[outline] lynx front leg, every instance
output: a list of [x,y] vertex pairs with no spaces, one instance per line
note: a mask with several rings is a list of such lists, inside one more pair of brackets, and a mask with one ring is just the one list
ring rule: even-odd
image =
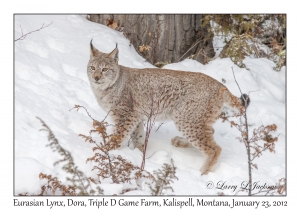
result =
[[115,127],[113,133],[118,135],[121,136],[122,142],[125,140],[127,140],[131,137],[139,136],[141,134],[137,134],[140,132],[136,132],[136,130],[140,131],[139,128],[140,121],[141,121],[139,117],[134,115],[127,116],[119,115],[115,113],[115,114],[112,115],[112,117],[115,123]]
[[144,126],[143,122],[140,122],[137,126],[135,130],[131,135],[132,141],[134,144],[134,148],[138,148],[142,153],[144,149],[144,143],[145,137]]
[[173,137],[171,140],[171,144],[176,147],[183,148],[191,147],[190,146],[190,144],[187,139],[186,139],[182,137],[176,136],[177,137]]

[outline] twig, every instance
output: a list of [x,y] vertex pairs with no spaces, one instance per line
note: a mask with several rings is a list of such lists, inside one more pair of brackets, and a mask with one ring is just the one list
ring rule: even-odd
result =
[[259,115],[258,116],[260,119],[262,125],[264,126],[264,125]]
[[[197,57],[199,53],[201,55],[205,58],[205,59],[209,61],[210,58],[212,61],[213,58],[208,57],[205,52],[203,47],[201,50],[198,50],[197,55],[196,53],[194,57]],[[208,48],[208,50],[210,49],[214,49],[212,48]],[[202,53],[201,51],[202,49]]]
[[147,158],[145,159],[150,159],[156,152],[155,152]]
[[260,91],[260,89],[252,91],[249,91],[248,95],[250,96],[250,93],[253,92]]
[[80,110],[78,109],[80,108],[86,109],[85,110],[88,115],[92,120],[96,121],[89,113],[85,107],[80,105],[75,105],[74,107],[69,110],[70,111],[74,109],[77,109],[76,111]]
[[51,22],[51,23],[45,26],[44,27],[45,23],[42,24],[44,25],[40,26],[42,27],[36,30],[32,31],[31,31],[25,34],[23,34],[23,31],[21,25],[20,25],[22,36],[21,34],[21,38],[20,36],[19,38],[14,40],[14,42],[21,40],[23,40],[27,37],[26,36],[34,32],[40,31],[40,30],[49,26],[54,22]]
[[252,191],[251,188],[252,190],[252,174],[250,154],[251,154],[250,152],[249,133],[248,129],[247,114],[246,110],[247,102],[244,98],[243,96],[243,98],[245,102],[245,110],[244,114],[245,122],[246,136],[243,138],[245,138],[245,142],[244,140],[247,150],[248,158],[248,162],[249,178],[249,194],[247,195],[251,195]]
[[250,149],[249,134],[248,128],[247,115],[247,99],[245,99],[240,87],[236,79],[233,68],[232,66],[232,70],[235,81],[239,89],[245,104],[244,119],[245,117],[245,126],[246,132],[245,136],[242,136],[245,145],[247,150],[248,159],[248,163],[249,181],[249,190],[248,195],[251,196],[252,194],[252,177],[251,160],[251,153]]
[[[148,158],[144,158],[146,159],[150,159],[156,152],[153,152]],[[142,156],[142,155],[141,154],[141,156]]]
[[159,101],[156,100],[156,94],[152,88],[149,98],[150,103],[145,105],[141,104],[133,98],[131,94],[125,94],[120,101],[121,104],[131,109],[132,111],[142,115],[146,116],[147,119],[145,124],[144,125],[146,128],[146,133],[145,137],[143,150],[142,152],[143,154],[141,166],[141,170],[144,170],[146,155],[147,146],[151,131],[156,120],[156,118],[162,111],[164,107],[166,102],[165,101],[162,105]]
[[161,126],[167,122],[162,122],[162,124],[161,122],[156,130],[157,132]]
[[[234,67],[230,67],[232,68],[233,75],[236,83],[239,89],[241,94],[243,95],[243,94],[237,81],[235,75],[233,68]],[[244,97],[243,98],[244,100]]]
[[103,120],[100,122],[104,122],[105,121],[109,114],[112,110],[109,110],[107,114]]
[[145,159],[149,159],[157,152],[153,152],[154,153]]
[[192,49],[199,43],[204,40],[202,39],[204,38],[201,39],[191,46],[179,59],[179,61]]
[[259,152],[261,153],[258,153],[252,157],[251,161],[252,161],[257,157],[259,157],[262,153],[263,152],[269,148],[270,147],[265,147]]

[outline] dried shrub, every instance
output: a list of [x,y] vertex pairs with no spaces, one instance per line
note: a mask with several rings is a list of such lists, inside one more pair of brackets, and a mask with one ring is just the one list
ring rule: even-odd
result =
[[[86,177],[84,173],[75,165],[74,160],[70,152],[66,150],[60,145],[58,140],[55,136],[52,131],[45,122],[41,119],[37,117],[41,122],[44,128],[40,130],[48,132],[48,139],[50,143],[47,146],[51,148],[53,152],[57,152],[63,157],[62,159],[55,162],[54,161],[54,166],[59,164],[60,163],[65,163],[62,168],[63,170],[72,175],[72,177],[67,177],[66,180],[72,183],[71,187],[72,186],[76,191],[76,195],[86,196],[87,195],[92,195],[96,193],[96,191],[92,188],[90,178]],[[97,193],[101,192],[101,189],[97,189]]]
[[[92,190],[91,182],[90,178],[86,177],[84,173],[75,165],[74,160],[70,152],[66,150],[62,147],[50,128],[46,125],[44,121],[37,117],[41,122],[44,128],[40,130],[48,132],[48,141],[50,142],[47,146],[51,148],[53,152],[58,152],[63,158],[59,160],[54,163],[54,166],[60,163],[65,163],[62,168],[63,170],[72,175],[72,177],[67,177],[66,180],[72,183],[72,188],[76,190],[76,195],[86,196],[87,195],[91,195],[97,192],[93,188]],[[96,190],[99,192],[102,190]],[[50,176],[51,179],[51,175],[47,176],[49,177]],[[47,178],[45,176],[42,178]],[[53,183],[54,179],[54,177],[52,181]]]
[[[238,112],[234,114],[233,119],[239,119],[237,124],[234,120],[230,120],[226,113],[222,112],[220,116],[224,123],[226,121],[230,123],[231,127],[236,127],[242,135],[236,138],[245,145],[247,152],[248,160],[248,164],[249,184],[248,195],[252,195],[252,172],[253,168],[258,169],[258,165],[253,162],[255,158],[260,157],[264,151],[268,151],[274,153],[275,153],[275,142],[278,141],[278,136],[274,136],[277,130],[277,126],[274,124],[266,126],[262,125],[258,128],[253,129],[251,139],[249,136],[249,130],[247,118],[247,105],[241,108]],[[244,104],[247,104],[248,98],[241,97],[241,100],[243,100]],[[233,72],[234,78],[240,90],[238,82],[236,81],[234,71]],[[240,91],[243,96],[241,89]]]
[[[251,154],[251,166],[257,169],[257,165],[252,162],[255,158],[257,158],[261,156],[263,152],[268,150],[270,152],[275,153],[275,143],[278,139],[278,136],[274,136],[275,132],[277,131],[277,127],[275,124],[269,125],[266,126],[262,125],[258,128],[253,129],[252,136],[248,141],[248,135],[245,122],[244,124],[241,119],[244,115],[243,112],[239,112],[234,114],[234,118],[240,118],[238,123],[232,120],[229,120],[229,117],[224,113],[219,117],[224,121],[222,122],[227,121],[230,123],[231,127],[235,127],[236,128],[241,132],[241,136],[237,137],[237,139],[241,142],[245,144],[246,148],[250,147],[249,148],[251,151],[250,156]],[[262,141],[264,141],[263,145]]]
[[176,176],[176,166],[175,168],[172,158],[171,160],[171,164],[164,163],[162,169],[155,170],[154,173],[154,179],[152,184],[149,184],[152,195],[158,196],[159,195],[163,195],[163,190],[168,190],[168,189],[174,192],[174,191],[171,185],[174,181],[172,180],[177,179],[178,181],[178,178]]
[[64,185],[59,181],[57,177],[52,177],[52,175],[49,175],[41,173],[40,172],[39,177],[40,179],[44,179],[48,180],[47,184],[41,187],[41,191],[39,195],[39,196],[48,195],[49,193],[49,192],[53,195],[73,196],[77,195],[76,194],[76,187],[67,185],[69,186]]
[[[111,178],[112,182],[117,184],[122,183],[130,183],[131,180],[135,180],[141,178],[152,179],[152,175],[147,171],[143,170],[139,167],[134,165],[129,161],[118,155],[111,154],[110,151],[119,148],[121,144],[122,136],[117,134],[107,134],[107,127],[109,124],[103,120],[104,121],[98,121],[92,118],[94,130],[90,130],[90,134],[87,136],[88,135],[79,134],[85,141],[94,145],[93,148],[94,155],[85,161],[90,162],[96,163],[92,170],[97,170],[97,180],[90,178],[93,183],[98,184],[105,179]],[[93,133],[99,134],[102,140],[101,142],[97,142],[93,139],[91,135]],[[77,110],[80,108],[84,108],[89,116],[91,116],[84,107],[78,105],[74,105]],[[126,189],[122,191],[129,190]]]

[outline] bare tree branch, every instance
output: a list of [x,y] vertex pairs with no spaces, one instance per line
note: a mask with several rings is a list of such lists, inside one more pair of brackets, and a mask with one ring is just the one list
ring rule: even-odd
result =
[[21,40],[23,40],[27,37],[26,36],[34,32],[40,31],[40,30],[49,26],[54,22],[49,23],[48,26],[47,24],[46,26],[44,22],[43,24],[39,29],[32,31],[29,32],[25,34],[23,34],[22,26],[20,25],[22,36],[21,34],[21,38],[20,36],[19,38],[14,40],[14,42]]
[[192,49],[198,44],[205,39],[203,39],[203,38],[199,40],[194,43],[183,55],[179,58],[178,62],[181,61],[182,58]]

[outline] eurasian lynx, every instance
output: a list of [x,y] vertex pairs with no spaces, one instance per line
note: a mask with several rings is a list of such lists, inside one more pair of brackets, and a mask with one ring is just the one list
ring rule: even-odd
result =
[[[217,162],[221,152],[221,148],[214,140],[213,135],[214,131],[212,124],[216,121],[222,110],[224,104],[237,108],[243,106],[242,100],[232,95],[226,87],[216,80],[204,74],[200,73],[151,68],[143,69],[138,69],[125,67],[118,64],[118,50],[117,46],[110,54],[102,53],[93,46],[91,40],[90,47],[90,59],[87,68],[87,72],[91,87],[99,104],[105,111],[109,112],[112,119],[116,125],[116,132],[120,134],[123,140],[132,137],[135,143],[135,146],[141,149],[144,141],[144,132],[143,121],[147,120],[147,115],[151,112],[155,114],[156,120],[173,120],[177,128],[184,137],[174,137],[171,141],[173,146],[182,147],[192,146],[200,150],[205,158],[205,162],[201,169],[202,174],[207,174]],[[243,94],[248,99],[246,105],[250,102],[247,95]]]

